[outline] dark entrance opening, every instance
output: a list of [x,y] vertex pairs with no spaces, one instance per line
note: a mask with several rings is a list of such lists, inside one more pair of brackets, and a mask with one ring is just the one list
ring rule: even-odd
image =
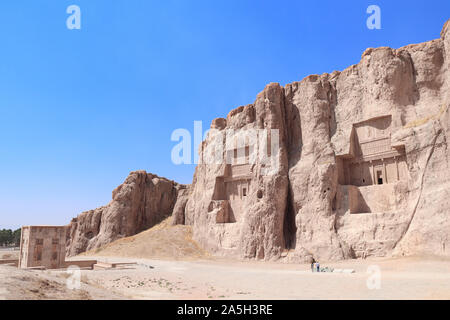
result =
[[378,185],[382,185],[383,183],[383,177],[382,172],[381,170],[377,170],[377,183]]
[[284,236],[285,249],[295,249],[296,243],[296,235],[297,229],[295,219],[296,214],[294,209],[293,202],[292,192],[289,187],[287,198],[287,202],[285,211],[284,222],[283,230]]

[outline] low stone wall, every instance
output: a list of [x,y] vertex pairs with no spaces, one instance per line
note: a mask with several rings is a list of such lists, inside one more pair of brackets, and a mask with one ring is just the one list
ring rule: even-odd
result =
[[91,268],[92,270],[93,266],[97,263],[97,260],[80,260],[78,261],[65,261],[64,265],[66,269],[67,268],[71,266],[76,266],[80,268]]

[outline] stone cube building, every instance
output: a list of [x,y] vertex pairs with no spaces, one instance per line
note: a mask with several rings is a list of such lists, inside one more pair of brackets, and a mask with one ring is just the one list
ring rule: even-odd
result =
[[66,226],[22,226],[19,264],[19,268],[44,267],[48,269],[57,269],[65,266],[66,230]]

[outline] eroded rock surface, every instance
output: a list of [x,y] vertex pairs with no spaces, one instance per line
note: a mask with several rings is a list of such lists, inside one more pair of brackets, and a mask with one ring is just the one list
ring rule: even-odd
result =
[[[217,254],[262,259],[284,259],[288,261],[334,260],[372,256],[427,254],[450,256],[450,157],[448,147],[450,128],[449,93],[450,33],[447,22],[439,39],[396,49],[386,48],[369,48],[363,53],[360,63],[340,72],[311,76],[283,87],[273,82],[261,92],[254,103],[231,111],[226,118],[215,119],[200,152],[200,159],[210,159],[212,154],[232,159],[230,163],[202,163],[197,166],[191,191],[184,210],[184,223],[193,226],[194,238],[207,249]],[[279,130],[279,145],[275,151],[278,165],[276,172],[267,173],[267,165],[259,160],[247,161],[262,146],[245,139],[241,145],[235,142],[240,131],[263,130]],[[239,162],[242,157],[248,162]]]
[[231,111],[227,117],[213,120],[210,131],[199,152],[201,162],[196,168],[192,184],[188,189],[171,181],[141,171],[132,173],[113,193],[113,200],[107,206],[83,213],[71,222],[68,254],[72,255],[104,245],[118,238],[132,235],[151,227],[172,213],[174,223],[192,226],[194,239],[205,249],[214,254],[241,258],[303,262],[315,260],[334,260],[380,256],[428,254],[450,257],[450,153],[449,149],[450,127],[450,30],[448,21],[442,30],[440,39],[395,49],[385,47],[366,49],[359,63],[341,72],[311,76],[283,87],[275,83],[269,84],[257,97],[254,103]]
[[131,172],[124,182],[112,192],[112,200],[108,205],[82,213],[77,217],[73,219],[69,226],[69,232],[67,248],[67,255],[72,256],[93,249],[98,248],[120,238],[134,235],[153,226],[172,214],[179,192],[187,188],[175,182],[144,171]]

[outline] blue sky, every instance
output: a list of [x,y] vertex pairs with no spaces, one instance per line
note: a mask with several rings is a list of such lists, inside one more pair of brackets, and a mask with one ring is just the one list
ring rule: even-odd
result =
[[[130,171],[142,169],[184,183],[191,183],[194,165],[175,166],[171,161],[171,150],[176,143],[169,139],[174,129],[183,128],[193,131],[193,121],[202,120],[206,131],[212,119],[225,116],[233,108],[253,102],[257,94],[270,82],[287,83],[300,80],[308,75],[340,70],[359,62],[362,53],[367,47],[390,46],[394,48],[437,38],[445,21],[450,17],[450,1],[309,1],[222,0],[206,1],[70,0],[7,0],[0,3],[0,228],[15,228],[22,225],[45,224],[66,224],[79,213],[109,203],[111,191],[123,181]],[[69,30],[66,26],[66,8],[73,3],[81,8],[81,30]],[[368,30],[366,7],[375,3],[381,8],[382,30]]]

